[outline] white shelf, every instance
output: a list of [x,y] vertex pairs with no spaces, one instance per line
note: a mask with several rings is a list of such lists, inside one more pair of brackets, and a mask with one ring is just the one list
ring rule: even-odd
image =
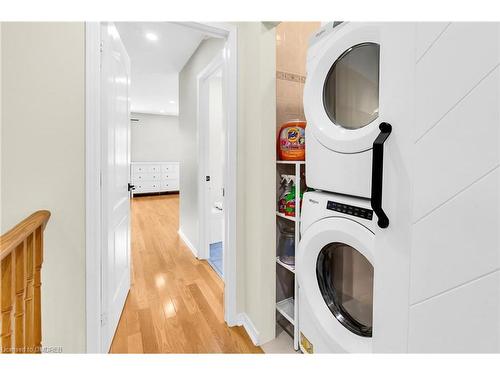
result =
[[283,218],[294,222],[295,222],[299,220],[294,216],[288,216],[282,213],[278,212],[276,212],[276,215]]
[[277,256],[276,261],[276,263],[280,265],[288,270],[293,273],[295,273],[295,267],[293,266],[291,266],[283,262]]
[[290,297],[277,303],[276,306],[277,311],[291,323],[291,324],[295,325],[294,314],[295,306],[293,297]]
[[[277,302],[276,306],[277,314],[281,315],[293,325],[294,349],[299,350],[299,328],[297,323],[299,314],[298,305],[298,288],[297,277],[295,277],[295,267],[286,264],[282,262],[277,257],[276,262],[279,266],[287,269],[287,271],[281,271],[276,265],[277,277],[291,278],[289,272],[293,273],[293,290],[290,290],[290,284],[282,290],[277,292]],[[305,161],[276,160],[277,184],[277,196],[279,189],[279,182],[282,172],[287,172],[287,179],[293,175],[296,188],[295,205],[296,212],[294,216],[286,216],[284,213],[276,212],[276,216],[293,223],[294,231],[294,239],[295,249],[297,249],[300,238],[300,215],[301,211],[300,200],[302,174],[305,168]],[[285,295],[290,297],[278,302],[278,294],[281,299]],[[277,250],[276,256],[279,254]]]
[[287,164],[294,165],[298,164],[301,165],[305,165],[305,161],[291,161],[277,160],[276,163],[279,164]]

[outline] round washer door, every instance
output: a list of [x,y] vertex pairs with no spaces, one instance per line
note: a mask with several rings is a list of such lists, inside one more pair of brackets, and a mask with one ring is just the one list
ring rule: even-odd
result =
[[328,339],[334,341],[348,352],[372,352],[372,344],[373,288],[374,270],[374,259],[373,254],[374,234],[361,224],[349,219],[337,217],[321,219],[309,227],[300,241],[297,262],[297,273],[300,290],[300,298],[308,303],[314,313],[314,317],[321,330]]
[[348,23],[326,39],[318,50],[317,55],[309,62],[308,73],[304,89],[304,109],[309,128],[320,143],[331,150],[343,153],[357,153],[371,149],[378,132],[380,78],[380,36],[379,27],[374,24],[367,24]]

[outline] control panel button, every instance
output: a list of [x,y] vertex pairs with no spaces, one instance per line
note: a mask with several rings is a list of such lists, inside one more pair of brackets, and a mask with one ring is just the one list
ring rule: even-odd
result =
[[358,217],[369,220],[372,220],[373,216],[373,210],[344,204],[332,201],[327,201],[327,209],[330,210],[343,213],[349,215]]

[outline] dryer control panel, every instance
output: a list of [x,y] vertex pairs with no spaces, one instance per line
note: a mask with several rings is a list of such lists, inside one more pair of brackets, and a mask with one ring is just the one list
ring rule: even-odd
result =
[[373,210],[359,207],[345,204],[332,201],[327,201],[327,209],[330,210],[362,218],[369,220],[372,220],[373,214]]

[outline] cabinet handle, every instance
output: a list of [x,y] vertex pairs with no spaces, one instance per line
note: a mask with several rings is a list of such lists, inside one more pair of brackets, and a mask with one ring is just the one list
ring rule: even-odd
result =
[[372,171],[371,198],[371,205],[378,218],[378,226],[381,228],[387,228],[389,224],[389,219],[384,211],[382,207],[383,179],[384,144],[392,131],[392,126],[388,123],[384,122],[379,125],[380,133],[375,140],[373,144]]

